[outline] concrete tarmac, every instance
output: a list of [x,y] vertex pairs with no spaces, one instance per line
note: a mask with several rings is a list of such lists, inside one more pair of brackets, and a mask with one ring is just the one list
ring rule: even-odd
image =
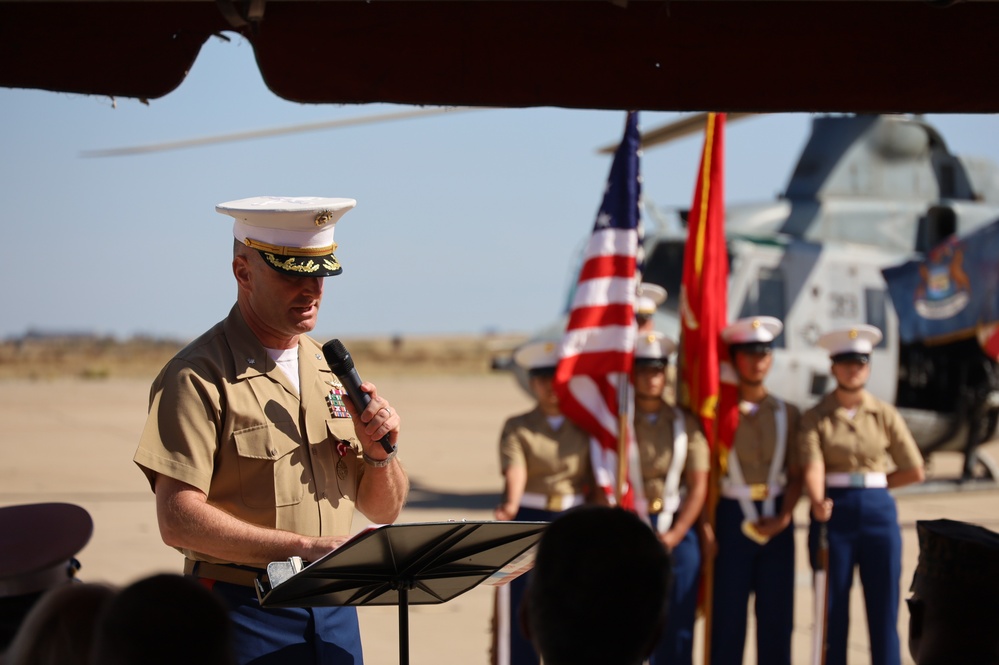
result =
[[[181,571],[182,555],[162,544],[157,530],[153,497],[145,478],[131,460],[145,419],[150,379],[0,381],[0,506],[55,501],[78,503],[90,512],[96,525],[92,540],[80,554],[81,579],[123,585],[152,573]],[[387,374],[369,377],[402,415],[400,457],[410,474],[412,490],[400,521],[489,520],[501,490],[497,446],[500,427],[507,416],[530,409],[531,402],[508,375],[418,377]],[[488,663],[493,590],[480,586],[444,604],[412,606],[408,612],[410,662],[416,665],[469,665]],[[906,598],[918,555],[915,527],[916,520],[946,518],[969,521],[999,532],[999,490],[958,491],[952,488],[946,491],[897,494],[903,537],[902,599]],[[797,511],[798,562],[793,663],[808,663],[813,622],[811,580],[806,554],[807,510],[802,502]],[[359,608],[366,662],[373,665],[399,663],[399,613],[396,607]],[[869,663],[866,620],[858,582],[854,587],[849,642],[850,664]],[[931,458],[930,475],[933,479],[958,477],[961,456],[946,452]],[[904,663],[912,663],[907,650],[908,614],[903,600],[898,617]],[[755,663],[751,624],[745,663]],[[355,531],[368,525],[360,514],[352,525]],[[701,663],[701,641],[698,636],[694,662]],[[999,443],[985,449],[999,456]]]

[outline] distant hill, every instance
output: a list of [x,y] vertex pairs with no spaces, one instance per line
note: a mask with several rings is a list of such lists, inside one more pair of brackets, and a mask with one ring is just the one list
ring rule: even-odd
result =
[[[37,379],[74,378],[97,379],[112,377],[154,377],[162,367],[187,342],[139,337],[125,340],[75,333],[64,335],[51,334],[41,335],[35,334],[0,342],[0,379]],[[459,336],[341,339],[352,355],[362,378],[388,373],[434,373],[465,374],[490,372],[493,359],[506,357],[514,347],[526,338],[522,335]]]

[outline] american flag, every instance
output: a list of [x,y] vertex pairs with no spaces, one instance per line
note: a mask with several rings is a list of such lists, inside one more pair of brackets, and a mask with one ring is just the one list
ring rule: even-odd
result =
[[[636,499],[632,487],[641,492],[641,482],[624,482],[628,472],[627,457],[635,453],[630,413],[632,406],[630,379],[636,334],[634,311],[636,287],[639,280],[637,257],[641,242],[639,148],[638,112],[629,112],[624,136],[615,154],[603,199],[584,255],[571,305],[567,327],[561,342],[554,384],[563,413],[591,435],[591,456],[597,484],[604,489],[610,499],[626,507],[634,507]],[[619,458],[621,449],[628,451],[623,461]],[[632,472],[639,473],[638,464],[631,464]]]

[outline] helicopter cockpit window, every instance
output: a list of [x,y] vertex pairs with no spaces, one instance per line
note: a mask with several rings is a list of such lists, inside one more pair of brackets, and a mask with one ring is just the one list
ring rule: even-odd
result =
[[[652,282],[665,288],[668,294],[668,298],[661,308],[677,313],[680,301],[679,296],[683,277],[685,245],[685,240],[658,241],[646,259],[642,280],[646,282]],[[730,267],[733,259],[730,249],[727,257]]]
[[651,282],[659,285],[666,289],[668,296],[666,302],[660,306],[669,311],[676,312],[679,304],[679,296],[683,273],[684,241],[661,241],[656,244],[646,260],[642,279],[646,282]]
[[[883,289],[865,289],[865,308],[866,322],[871,325],[875,326],[882,331],[887,331],[887,309],[888,305],[887,298],[887,291]],[[883,337],[876,348],[887,348],[887,339]]]
[[[782,320],[786,317],[785,295],[785,281],[783,271],[778,268],[761,268],[756,281],[750,288],[743,303],[739,318],[758,316],[772,316]],[[774,340],[774,347],[779,348],[785,348],[785,337],[783,332]]]

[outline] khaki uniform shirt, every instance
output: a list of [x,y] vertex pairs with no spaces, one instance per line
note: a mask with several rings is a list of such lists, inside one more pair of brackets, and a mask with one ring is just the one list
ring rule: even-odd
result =
[[501,469],[504,473],[509,467],[525,467],[528,471],[525,492],[549,495],[585,494],[593,486],[593,475],[590,458],[589,435],[567,418],[557,431],[553,430],[539,406],[530,412],[509,418],[504,425],[500,440],[500,455]]
[[846,410],[839,406],[834,394],[830,393],[802,416],[799,446],[800,460],[803,466],[813,461],[824,460],[826,473],[855,472],[888,472],[888,456],[899,470],[907,470],[923,466],[921,454],[910,432],[895,408],[864,391],[862,401],[852,419]]
[[[335,417],[327,399],[334,376],[323,358],[320,345],[304,335],[299,338],[299,373],[302,396],[271,358],[244,321],[236,305],[227,318],[179,352],[160,373],[151,387],[149,414],[134,459],[152,484],[159,473],[196,487],[207,495],[208,503],[252,524],[312,536],[349,535],[358,485],[364,471],[360,450],[350,417]],[[223,562],[203,553],[181,550],[190,559]]]
[[[746,484],[767,484],[777,442],[776,417],[779,401],[774,397],[768,394],[759,404],[754,413],[746,413],[740,408],[739,422],[734,435],[733,447]],[[786,452],[783,468],[787,470],[798,466],[798,452],[797,448],[800,413],[796,406],[785,403],[787,427],[786,432]]]
[[[652,414],[636,412],[634,421],[636,441],[638,446],[645,494],[650,503],[650,510],[656,511],[655,502],[661,502],[666,476],[673,458],[674,440],[674,423],[676,416],[676,408],[662,400],[658,410]],[[686,459],[684,465],[684,473],[680,486],[685,487],[686,473],[700,471],[708,472],[710,468],[710,454],[707,442],[695,417],[686,410],[682,410],[685,420],[685,428],[688,438]]]

